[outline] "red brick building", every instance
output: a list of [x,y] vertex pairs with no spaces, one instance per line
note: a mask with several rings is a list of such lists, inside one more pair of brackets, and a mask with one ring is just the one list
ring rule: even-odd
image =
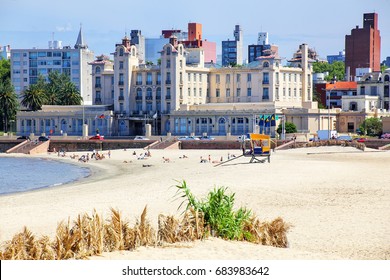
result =
[[380,55],[381,41],[380,32],[378,29],[378,13],[367,13],[363,15],[363,28],[356,27],[356,28],[351,30],[351,35],[346,35],[345,40],[345,61],[346,73],[348,73],[348,66],[350,70],[350,76],[353,78],[356,74],[356,68],[371,68],[371,71],[380,71]]

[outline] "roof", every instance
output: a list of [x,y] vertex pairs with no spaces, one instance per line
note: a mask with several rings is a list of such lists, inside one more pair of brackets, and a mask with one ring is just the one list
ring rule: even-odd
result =
[[327,83],[326,86],[326,90],[346,90],[357,89],[357,82],[353,81],[341,81],[337,82],[333,83],[335,84]]

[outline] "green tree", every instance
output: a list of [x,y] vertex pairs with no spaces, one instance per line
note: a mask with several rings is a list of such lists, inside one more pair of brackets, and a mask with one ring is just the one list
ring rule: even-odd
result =
[[69,81],[62,85],[60,92],[60,99],[61,105],[80,105],[82,100],[82,98],[78,89],[75,84]]
[[337,80],[344,80],[345,76],[345,66],[344,62],[338,61],[336,61],[331,64],[330,64],[326,62],[314,62],[313,65],[313,72],[316,73],[323,73],[328,72],[328,74],[325,78],[325,80],[330,81],[331,81],[335,76]]
[[375,117],[373,118],[369,118],[364,121],[359,127],[360,131],[364,132],[364,134],[371,136],[378,136],[382,134],[383,127],[382,123],[380,119]]
[[43,89],[39,82],[38,84],[33,84],[31,85],[25,90],[23,92],[21,104],[26,107],[30,110],[34,111],[41,110],[42,106],[43,105],[44,105],[47,99]]
[[[285,132],[288,133],[296,133],[297,131],[296,125],[294,123],[290,122],[285,122]],[[282,124],[280,123],[277,129],[277,133],[280,134],[282,134]]]
[[6,59],[0,59],[0,81],[1,81],[5,82],[6,79],[10,79],[11,78],[10,69],[10,61]]
[[3,128],[4,132],[8,132],[9,125],[9,121],[14,120],[15,120],[16,114],[18,109],[18,105],[19,105],[17,96],[15,93],[14,88],[11,83],[9,79],[7,79],[4,81],[0,80],[0,114],[2,118],[3,122]]

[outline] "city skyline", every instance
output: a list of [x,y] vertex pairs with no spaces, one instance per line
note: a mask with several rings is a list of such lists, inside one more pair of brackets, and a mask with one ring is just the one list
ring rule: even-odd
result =
[[364,13],[378,13],[380,34],[382,38],[381,61],[390,55],[390,18],[385,15],[390,9],[390,0],[373,0],[367,6],[367,1],[359,0],[347,0],[340,3],[333,0],[327,1],[323,8],[318,7],[312,8],[309,1],[299,0],[293,2],[285,0],[280,1],[282,9],[269,8],[269,2],[249,0],[240,5],[241,12],[234,6],[234,2],[216,0],[211,3],[201,0],[194,5],[175,0],[170,1],[169,5],[160,1],[149,1],[149,5],[139,2],[129,2],[121,0],[112,0],[109,5],[100,0],[92,2],[58,1],[54,4],[47,0],[39,0],[32,2],[24,0],[6,0],[0,12],[0,45],[11,45],[12,49],[33,48],[47,48],[49,40],[58,40],[73,47],[76,41],[80,24],[82,24],[84,37],[90,49],[97,55],[104,54],[108,55],[113,52],[117,43],[133,29],[141,30],[145,38],[159,38],[162,29],[180,29],[186,32],[188,22],[202,23],[203,29],[203,39],[217,43],[217,54],[221,54],[221,41],[229,39],[234,40],[233,31],[236,24],[241,25],[244,35],[244,58],[247,58],[247,44],[257,44],[257,32],[269,32],[269,43],[279,45],[279,53],[282,58],[290,59],[301,43],[307,43],[309,47],[315,49],[321,58],[336,54],[345,48],[345,37],[357,26],[362,27]]

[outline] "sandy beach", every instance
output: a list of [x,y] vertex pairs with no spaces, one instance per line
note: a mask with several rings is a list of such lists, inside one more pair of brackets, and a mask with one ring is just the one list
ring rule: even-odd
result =
[[[36,236],[47,235],[54,239],[57,224],[62,220],[73,219],[80,213],[91,213],[95,209],[107,219],[111,207],[118,209],[133,224],[144,208],[148,205],[148,218],[156,229],[158,214],[171,214],[179,216],[181,212],[177,209],[181,201],[174,200],[176,181],[185,180],[195,195],[200,198],[205,196],[213,187],[224,186],[236,194],[236,205],[251,208],[261,220],[271,220],[281,217],[292,226],[288,233],[289,247],[284,249],[241,242],[235,242],[212,238],[192,243],[178,244],[161,248],[141,247],[134,251],[124,251],[102,254],[91,259],[287,259],[332,259],[377,260],[390,258],[390,176],[388,172],[390,164],[390,153],[367,149],[363,152],[351,147],[318,147],[277,151],[271,155],[271,163],[249,164],[249,158],[242,157],[218,167],[213,162],[200,163],[200,157],[208,158],[210,154],[211,161],[227,160],[228,154],[241,155],[239,150],[151,150],[152,156],[147,159],[139,160],[132,154],[134,150],[111,150],[111,158],[83,163],[69,157],[59,158],[55,153],[40,156],[91,167],[92,175],[79,181],[61,186],[23,193],[0,196],[0,243],[9,240],[26,225]],[[163,157],[171,159],[169,163],[163,162]],[[137,149],[137,155],[145,151]]]

